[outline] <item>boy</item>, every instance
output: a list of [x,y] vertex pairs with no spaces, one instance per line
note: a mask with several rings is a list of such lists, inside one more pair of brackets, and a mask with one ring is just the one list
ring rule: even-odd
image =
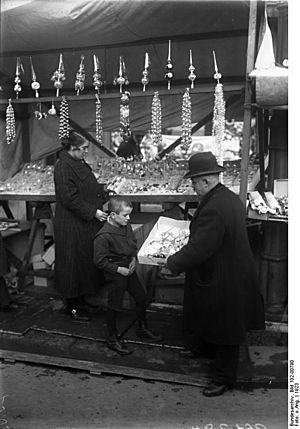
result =
[[116,323],[118,314],[121,310],[122,306],[123,297],[126,290],[131,294],[135,301],[136,305],[136,312],[139,324],[137,331],[137,337],[159,341],[163,338],[160,335],[156,334],[148,329],[146,319],[146,294],[139,280],[135,271],[137,250],[136,241],[129,221],[132,210],[132,203],[121,197],[112,197],[108,203],[108,207],[109,215],[107,221],[97,234],[94,241],[94,263],[99,269],[103,270],[106,284],[108,287],[108,299],[106,317],[106,322],[108,329],[108,347],[120,354],[124,355],[131,353],[121,341],[118,337]]

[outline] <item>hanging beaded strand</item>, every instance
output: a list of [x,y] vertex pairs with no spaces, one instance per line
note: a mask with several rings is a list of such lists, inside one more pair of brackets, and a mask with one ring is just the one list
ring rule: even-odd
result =
[[195,88],[194,87],[194,82],[196,78],[196,74],[194,73],[195,69],[194,65],[193,64],[192,54],[192,50],[190,50],[190,64],[189,69],[188,69],[190,73],[189,72],[188,79],[190,80],[191,84],[191,89]]
[[129,91],[125,91],[121,96],[120,107],[120,134],[124,141],[128,140],[131,134],[130,126],[129,109],[129,101],[130,95]]
[[100,93],[100,89],[103,84],[103,82],[101,79],[102,75],[101,77],[100,63],[98,58],[95,54],[93,55],[94,65],[93,84],[94,88],[97,92],[98,94]]
[[102,145],[103,143],[103,125],[102,110],[102,106],[100,98],[98,94],[95,94],[96,98],[96,104],[95,102],[96,110],[96,139],[98,143]]
[[19,95],[19,94],[22,90],[22,88],[20,84],[21,82],[21,77],[20,79],[21,71],[24,73],[24,70],[21,61],[20,57],[17,57],[16,66],[16,74],[14,80],[15,85],[14,86],[14,90],[16,94],[16,99],[18,99]]
[[38,98],[39,98],[39,94],[38,90],[40,89],[40,84],[37,80],[35,71],[33,65],[32,58],[30,57],[31,70],[32,76],[32,80],[31,87],[35,92],[35,97]]
[[76,78],[74,86],[77,96],[80,95],[78,94],[84,90],[85,74],[84,60],[84,56],[82,54],[80,63],[79,68],[76,74]]
[[[223,166],[223,161],[222,144],[224,139],[225,131],[225,111],[226,113],[223,91],[223,86],[220,82],[222,75],[219,73],[216,60],[215,51],[213,51],[214,63],[215,71],[214,78],[217,82],[215,87],[214,98],[213,120],[212,127],[212,135],[215,141],[215,155],[219,164]],[[222,174],[221,177],[222,180]]]
[[181,148],[183,155],[184,158],[186,159],[188,155],[188,150],[190,145],[192,141],[191,131],[192,125],[191,119],[192,115],[191,106],[191,98],[189,93],[189,89],[187,88],[183,96],[182,107],[182,125],[181,130],[182,128],[181,139]]
[[70,131],[69,118],[69,108],[68,103],[65,96],[63,96],[62,99],[60,106],[59,130],[59,139],[68,138],[69,136]]
[[162,140],[162,115],[161,104],[158,91],[155,91],[152,103],[152,109],[151,114],[152,112],[151,125],[151,133],[153,141],[153,144],[157,146],[161,146]]
[[65,75],[65,71],[64,67],[62,54],[60,54],[59,61],[58,69],[54,72],[50,80],[54,82],[54,86],[56,89],[56,97],[59,97],[59,92],[60,90],[63,86],[63,82],[66,78]]
[[142,73],[142,77],[141,82],[143,86],[143,92],[145,92],[146,86],[149,82],[149,72],[150,62],[149,55],[146,51],[145,56],[145,58],[144,69]]
[[7,144],[9,144],[13,142],[16,136],[15,119],[14,110],[11,101],[13,100],[9,99],[9,103],[6,110],[6,136]]
[[166,71],[165,75],[165,79],[169,80],[168,81],[168,90],[170,90],[171,86],[171,81],[174,76],[173,71],[172,73],[173,66],[171,60],[171,40],[169,40],[169,45],[168,54],[167,63],[165,67]]

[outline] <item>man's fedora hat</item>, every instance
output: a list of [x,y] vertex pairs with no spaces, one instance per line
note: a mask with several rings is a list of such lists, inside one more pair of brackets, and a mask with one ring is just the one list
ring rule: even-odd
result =
[[185,174],[183,178],[190,178],[205,175],[214,174],[222,172],[226,170],[223,166],[218,165],[215,156],[210,152],[200,152],[191,156],[189,160],[189,171]]

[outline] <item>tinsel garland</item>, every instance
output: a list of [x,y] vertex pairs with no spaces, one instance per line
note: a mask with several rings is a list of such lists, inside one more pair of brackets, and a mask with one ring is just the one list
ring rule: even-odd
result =
[[130,94],[129,91],[125,91],[121,96],[120,109],[120,134],[124,141],[128,140],[131,134],[130,126],[129,113],[129,98]]
[[224,139],[225,129],[225,103],[223,93],[223,86],[219,81],[216,85],[214,95],[213,123],[212,126],[212,135],[215,139],[214,138],[215,150],[215,155],[217,159],[219,164],[222,165],[223,161],[222,156],[222,143]]
[[192,114],[191,109],[191,98],[189,93],[189,89],[187,88],[183,96],[182,107],[182,122],[181,131],[182,129],[181,138],[181,149],[183,153],[184,158],[188,157],[187,156],[188,150],[190,145],[192,141],[191,130],[192,127],[191,122],[191,118]]
[[9,144],[13,142],[16,136],[15,119],[14,111],[13,107],[11,103],[11,99],[9,99],[9,103],[7,108],[6,111],[6,134],[7,144]]
[[78,70],[76,74],[76,78],[74,86],[75,90],[77,95],[79,95],[80,91],[82,92],[84,90],[85,74],[84,60],[84,56],[82,54],[80,64]]
[[103,142],[103,128],[102,121],[103,123],[102,116],[102,106],[100,98],[97,93],[96,96],[96,104],[95,102],[96,110],[96,139],[99,144],[102,144]]
[[70,131],[69,118],[69,108],[68,103],[65,97],[63,95],[62,100],[60,106],[60,110],[59,129],[59,139],[68,138],[69,136]]
[[155,91],[152,103],[152,107],[151,114],[152,112],[151,127],[151,133],[153,141],[153,143],[156,147],[162,143],[162,122],[161,103],[158,91]]

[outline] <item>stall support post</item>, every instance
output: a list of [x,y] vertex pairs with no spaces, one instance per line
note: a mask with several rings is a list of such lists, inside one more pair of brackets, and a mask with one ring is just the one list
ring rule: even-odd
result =
[[243,142],[241,150],[241,160],[240,183],[240,191],[239,195],[245,207],[246,205],[247,193],[248,177],[249,155],[251,132],[251,120],[252,116],[251,112],[252,94],[252,85],[250,77],[249,79],[249,74],[254,68],[256,46],[257,10],[257,0],[250,1],[248,37],[247,58],[246,72],[245,93],[244,115],[243,136]]

